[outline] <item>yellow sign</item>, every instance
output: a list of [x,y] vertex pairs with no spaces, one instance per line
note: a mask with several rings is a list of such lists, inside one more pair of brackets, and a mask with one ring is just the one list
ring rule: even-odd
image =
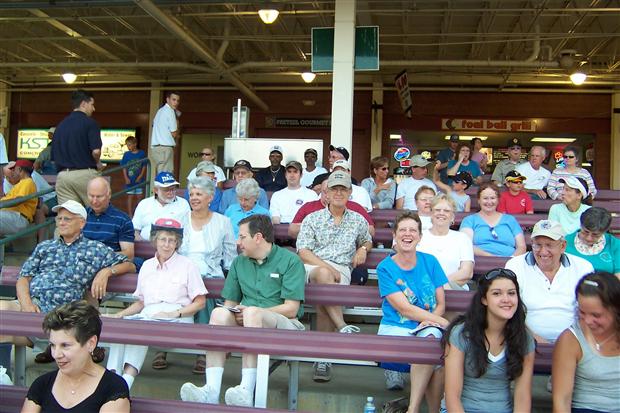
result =
[[[125,142],[126,138],[130,136],[135,136],[135,129],[103,129],[101,132],[102,146],[102,153],[101,160],[111,162],[120,162],[124,153],[127,149]],[[49,142],[47,135],[47,129],[18,129],[17,150],[17,158],[24,159],[36,159],[41,151],[46,148]]]

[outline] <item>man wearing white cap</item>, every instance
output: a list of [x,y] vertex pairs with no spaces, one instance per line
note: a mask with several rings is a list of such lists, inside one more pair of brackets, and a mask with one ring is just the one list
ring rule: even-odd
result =
[[562,332],[573,323],[576,309],[575,290],[578,281],[585,275],[593,271],[592,264],[580,257],[565,253],[566,243],[561,225],[555,221],[541,220],[536,223],[532,232],[532,251],[512,258],[507,262],[505,267],[517,274],[521,297],[527,309],[526,325],[534,334],[537,342],[554,342]]
[[189,203],[183,198],[176,195],[179,184],[172,173],[166,172],[160,172],[156,177],[154,181],[155,195],[140,201],[135,210],[132,221],[134,228],[136,241],[141,240],[150,240],[151,224],[160,218],[166,217],[180,220],[190,209]]
[[420,187],[425,186],[432,188],[437,193],[437,187],[430,179],[426,178],[427,172],[427,166],[430,162],[420,155],[414,155],[411,159],[411,165],[412,175],[404,180],[398,185],[397,189],[395,205],[396,209],[407,209],[415,211],[417,210],[415,195]]
[[258,171],[255,178],[261,188],[269,192],[276,192],[286,187],[287,183],[285,175],[285,168],[281,164],[283,157],[283,148],[279,145],[275,145],[270,148],[269,159],[271,165]]
[[[372,202],[368,193],[362,186],[356,185],[353,182],[351,186],[352,191],[351,196],[349,200],[355,202],[359,204],[367,210],[365,211],[371,212],[373,209]],[[343,159],[341,159],[334,162],[332,170],[334,171],[341,170],[349,174],[351,173],[350,169],[350,165],[348,161]]]

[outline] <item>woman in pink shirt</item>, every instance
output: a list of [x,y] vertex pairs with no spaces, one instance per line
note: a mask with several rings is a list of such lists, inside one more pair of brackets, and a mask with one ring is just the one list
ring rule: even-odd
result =
[[[183,229],[180,223],[174,219],[160,218],[151,227],[151,242],[155,245],[156,251],[155,257],[145,261],[139,273],[137,287],[133,295],[139,299],[127,308],[109,316],[116,318],[143,319],[170,322],[194,323],[194,314],[205,307],[207,291],[197,266],[188,258],[180,255],[176,252],[181,245],[183,236]],[[141,368],[148,350],[148,346],[112,344],[110,352],[107,368],[122,375],[130,389]]]

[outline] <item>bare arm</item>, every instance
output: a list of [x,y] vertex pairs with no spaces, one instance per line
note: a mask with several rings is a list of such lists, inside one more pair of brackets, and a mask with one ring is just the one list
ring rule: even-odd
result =
[[463,159],[459,156],[459,157],[454,165],[448,169],[447,174],[449,176],[453,176],[457,173]]
[[463,385],[464,369],[464,353],[456,347],[451,345],[447,345],[445,357],[445,393],[446,409],[451,413],[464,413],[464,409],[461,402],[461,398]]
[[130,401],[126,398],[120,398],[115,400],[107,402],[100,408],[99,413],[130,413]]
[[522,233],[515,236],[516,250],[515,248],[514,256],[516,256],[524,254],[527,250],[525,239],[524,235]]
[[523,369],[521,375],[515,379],[514,402],[514,411],[528,413],[531,411],[531,398],[532,379],[534,363],[534,350],[524,357],[523,364]]
[[110,317],[113,318],[120,318],[137,314],[143,310],[145,305],[144,306],[144,302],[140,300],[133,303],[128,307],[116,313],[112,314],[105,314],[104,316]]
[[466,204],[465,202],[464,212],[470,212],[471,208],[471,199],[467,199]]
[[175,311],[163,312],[164,311],[154,314],[154,317],[171,318],[188,317],[192,317],[196,313],[205,307],[206,303],[206,295],[197,295],[191,303]]
[[32,401],[27,399],[25,399],[24,403],[21,410],[21,413],[37,413],[41,412],[41,406],[38,405]]
[[302,248],[298,253],[301,260],[306,264],[320,266],[332,269],[332,267],[313,253],[312,251],[308,249]]
[[574,385],[575,372],[579,361],[583,355],[579,344],[577,340],[569,330],[565,330],[557,341],[553,352],[552,373],[552,383],[553,413],[559,413],[570,412]]
[[461,261],[460,265],[458,270],[452,273],[447,275],[447,278],[451,281],[456,283],[461,286],[467,283],[472,278],[473,274],[474,262],[470,261]]
[[395,205],[395,209],[403,209],[404,203],[404,197],[402,197],[397,199],[396,198]]
[[441,161],[437,161],[435,162],[433,170],[432,179],[436,186],[443,192],[447,194],[451,192],[451,187],[441,181],[439,173],[439,166],[441,165]]
[[138,241],[143,241],[143,239],[140,234],[141,234],[141,231],[137,229],[134,230],[135,240]]
[[285,299],[284,303],[273,307],[267,308],[271,311],[282,315],[290,319],[296,317],[300,306],[300,301],[296,300],[289,300]]
[[129,260],[133,260],[134,256],[134,242],[122,241],[120,242],[119,243],[121,248],[120,253],[126,256]]
[[391,305],[401,314],[411,320],[420,322],[427,321],[433,322],[445,327],[449,324],[448,320],[440,316],[409,303],[409,302],[403,293],[399,291],[386,296],[386,298]]
[[108,279],[113,276],[112,269],[113,266],[117,275],[121,275],[130,272],[135,272],[136,269],[134,264],[130,261],[125,261],[102,269],[97,273],[93,280],[91,288],[91,295],[97,299],[101,299],[105,296],[107,288]]
[[277,225],[275,224],[279,224],[281,223],[281,219],[280,216],[272,216],[272,224]]
[[300,231],[301,225],[300,223],[290,223],[288,229],[288,233],[290,237],[295,239]]
[[40,312],[39,307],[34,304],[31,299],[29,288],[30,281],[32,277],[22,277],[17,280],[16,285],[16,292],[17,298],[23,311],[28,312]]

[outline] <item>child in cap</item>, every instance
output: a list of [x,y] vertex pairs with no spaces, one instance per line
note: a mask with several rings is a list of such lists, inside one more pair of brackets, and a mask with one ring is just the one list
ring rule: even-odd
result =
[[527,178],[514,170],[506,174],[505,183],[507,190],[501,193],[497,210],[499,212],[511,214],[534,214],[532,200],[530,196],[524,189],[524,185],[523,183]]
[[468,172],[464,171],[458,172],[452,179],[452,186],[446,184],[441,181],[439,173],[437,169],[441,162],[442,161],[436,161],[433,170],[433,181],[439,189],[454,200],[456,205],[456,212],[470,212],[471,204],[471,200],[469,195],[464,192],[473,184],[473,178]]

